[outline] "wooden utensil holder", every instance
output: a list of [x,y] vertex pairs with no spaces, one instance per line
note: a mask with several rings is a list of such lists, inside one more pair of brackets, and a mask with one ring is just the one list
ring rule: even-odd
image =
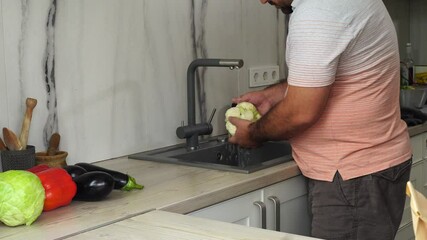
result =
[[39,165],[43,164],[47,165],[51,167],[63,167],[67,166],[66,159],[66,158],[68,155],[68,153],[64,151],[57,151],[55,155],[50,155],[52,156],[47,155],[47,152],[37,152],[35,155],[36,160],[36,164]]

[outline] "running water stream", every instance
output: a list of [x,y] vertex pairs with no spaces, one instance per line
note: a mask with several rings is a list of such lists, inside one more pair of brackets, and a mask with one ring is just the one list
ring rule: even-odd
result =
[[225,161],[230,164],[241,167],[245,167],[254,163],[251,162],[251,149],[243,148],[235,144],[233,144],[227,143],[225,148],[227,152],[225,157]]

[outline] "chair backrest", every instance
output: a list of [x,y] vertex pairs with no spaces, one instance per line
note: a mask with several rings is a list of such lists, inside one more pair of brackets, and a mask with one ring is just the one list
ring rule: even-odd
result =
[[407,181],[406,194],[410,197],[410,201],[412,220],[414,232],[416,239],[423,240],[427,239],[427,199],[423,194],[416,190],[410,181]]

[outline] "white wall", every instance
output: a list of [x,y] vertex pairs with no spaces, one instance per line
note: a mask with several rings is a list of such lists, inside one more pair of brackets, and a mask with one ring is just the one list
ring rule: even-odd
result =
[[262,5],[256,0],[89,0],[0,0],[1,7],[0,32],[0,113],[0,127],[8,127],[19,134],[25,108],[25,98],[32,97],[39,101],[34,111],[30,134],[29,144],[35,145],[38,152],[44,150],[51,134],[57,130],[62,136],[61,149],[69,152],[68,163],[98,161],[182,142],[175,136],[175,130],[186,117],[186,72],[188,64],[197,57],[217,58],[242,58],[245,62],[244,68],[238,71],[231,71],[225,68],[207,68],[203,76],[206,100],[198,104],[205,104],[208,116],[214,106],[218,110],[214,122],[214,135],[224,133],[224,111],[229,106],[232,97],[248,90],[247,77],[248,66],[279,65],[283,68],[284,50],[284,19],[275,8],[268,5]]

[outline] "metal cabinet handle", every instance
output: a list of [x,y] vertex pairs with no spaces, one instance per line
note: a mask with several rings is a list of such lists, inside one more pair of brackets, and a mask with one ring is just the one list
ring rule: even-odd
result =
[[261,225],[262,229],[266,229],[266,206],[263,202],[259,201],[257,201],[253,203],[255,205],[259,207],[261,218]]
[[280,201],[278,197],[274,196],[269,196],[268,199],[272,201],[274,205],[275,218],[275,222],[276,226],[275,230],[280,232],[281,225],[280,222],[281,219],[280,214]]

